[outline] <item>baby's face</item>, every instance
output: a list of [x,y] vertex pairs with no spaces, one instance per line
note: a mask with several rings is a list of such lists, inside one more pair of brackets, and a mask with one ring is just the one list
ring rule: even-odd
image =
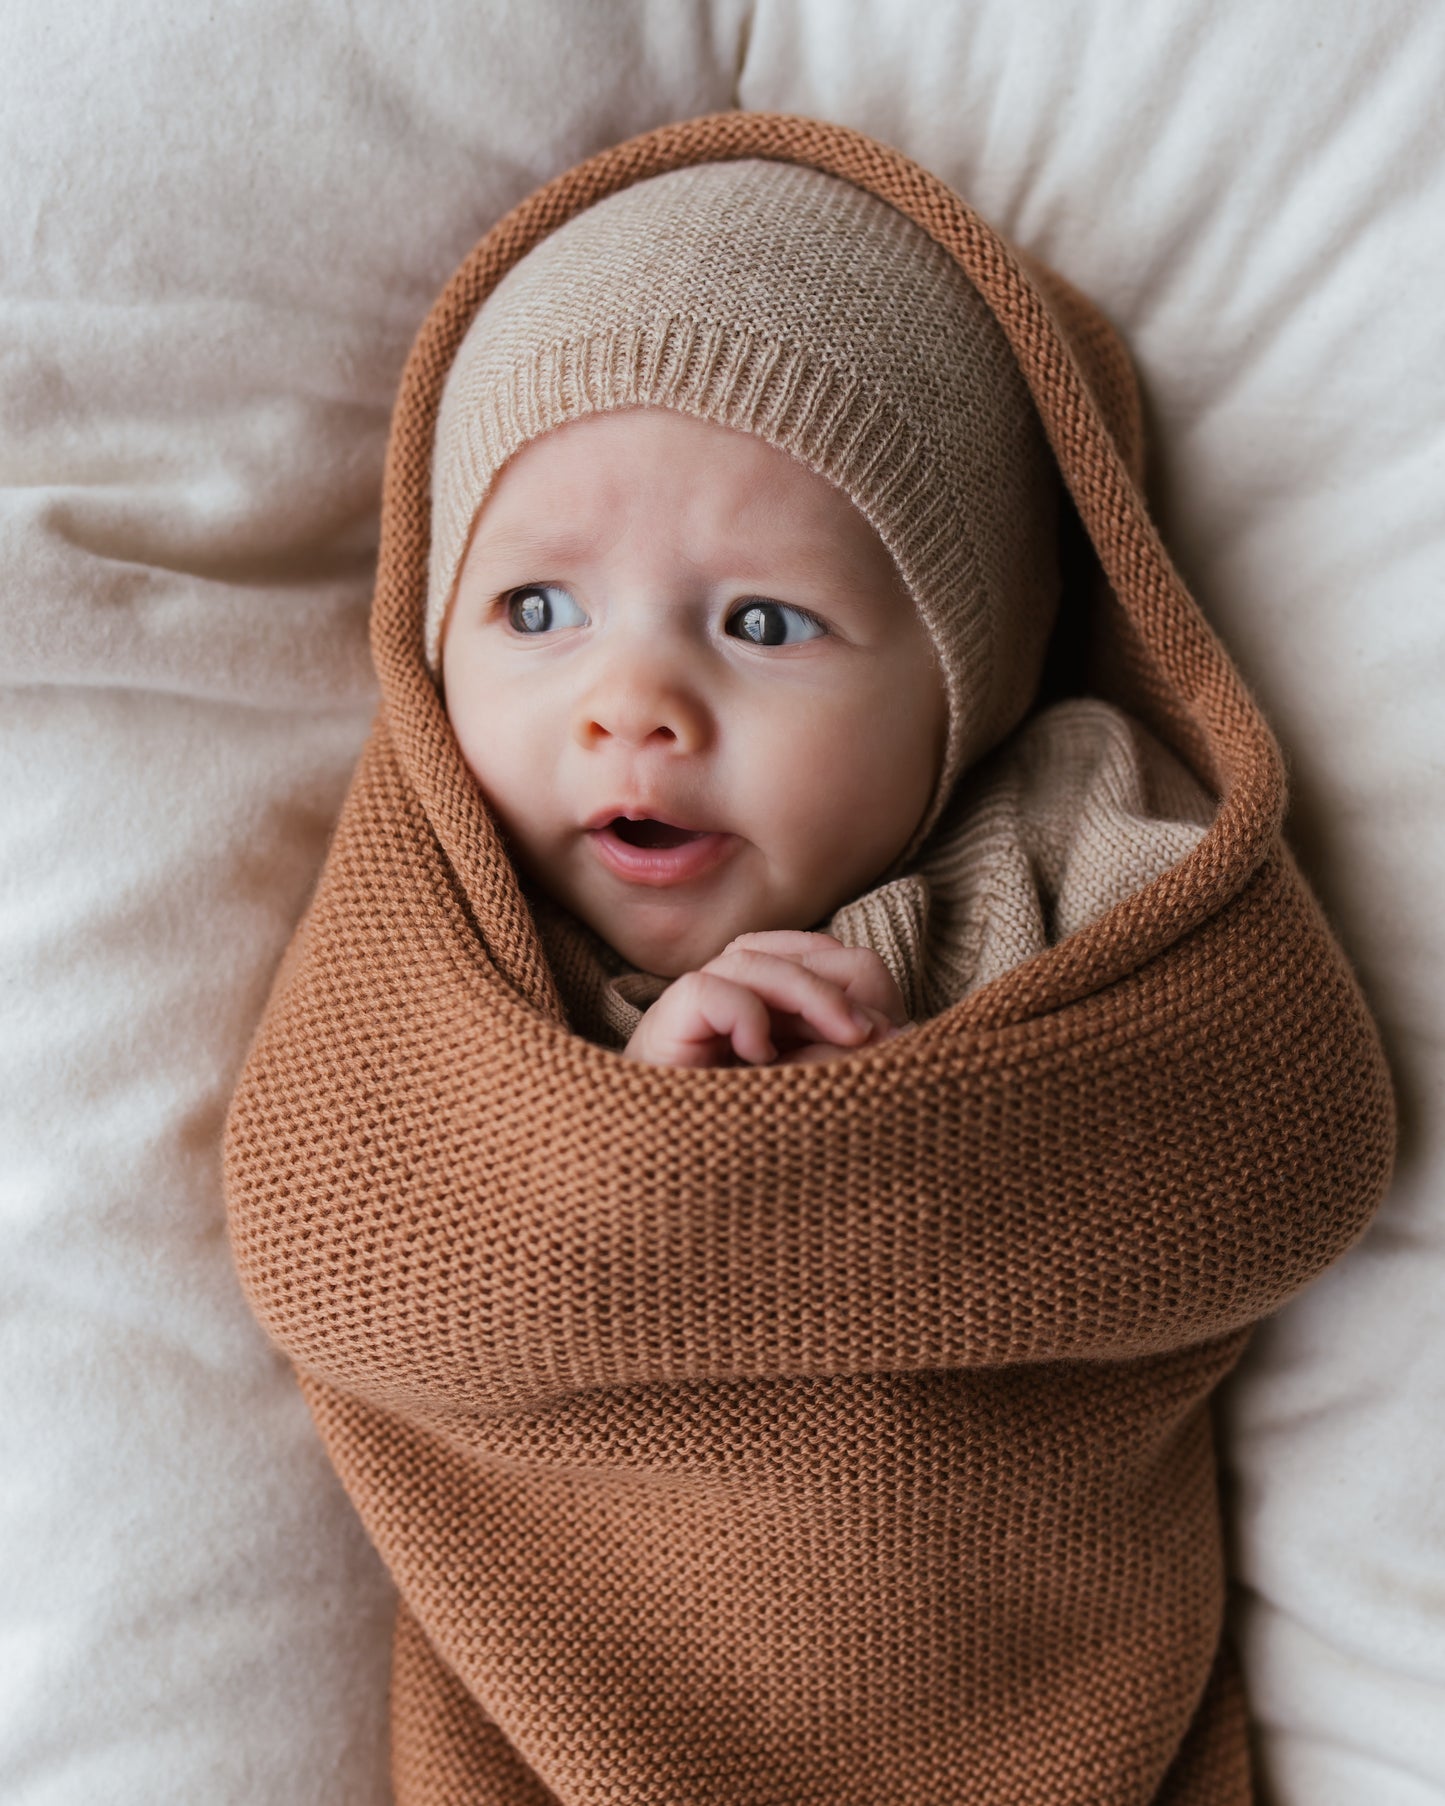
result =
[[505,466],[478,516],[442,644],[446,706],[464,756],[522,868],[636,967],[667,977],[698,968],[744,931],[815,927],[879,876],[906,847],[927,805],[944,750],[947,705],[931,642],[883,544],[851,502],[829,482],[759,439],[662,408],[586,416],[529,443]]

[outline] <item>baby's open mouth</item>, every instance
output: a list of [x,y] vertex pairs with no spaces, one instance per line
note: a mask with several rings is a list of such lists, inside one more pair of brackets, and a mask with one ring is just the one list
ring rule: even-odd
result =
[[590,850],[603,867],[624,884],[658,888],[699,882],[732,857],[742,844],[733,833],[705,828],[688,828],[652,817],[632,819],[617,813],[588,831]]
[[649,818],[634,821],[618,815],[607,825],[617,837],[629,844],[648,849],[664,849],[678,846],[696,838],[703,831],[680,828]]

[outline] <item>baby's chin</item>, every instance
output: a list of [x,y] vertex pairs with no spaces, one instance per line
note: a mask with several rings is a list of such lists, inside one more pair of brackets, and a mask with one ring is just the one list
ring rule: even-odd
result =
[[709,929],[691,922],[683,932],[661,932],[656,926],[645,923],[620,923],[614,920],[589,920],[588,925],[632,967],[659,977],[671,979],[701,968],[723,951],[736,935],[747,931],[744,927],[725,926]]
[[677,906],[621,912],[579,910],[586,924],[631,967],[669,980],[700,969],[724,951],[741,934],[784,928],[805,927],[811,925],[795,919],[779,920],[742,912],[723,911],[708,917],[694,907]]

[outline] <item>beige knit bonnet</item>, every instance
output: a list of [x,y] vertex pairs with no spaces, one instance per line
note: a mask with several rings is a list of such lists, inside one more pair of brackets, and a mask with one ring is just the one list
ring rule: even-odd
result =
[[914,599],[938,655],[948,706],[948,741],[934,793],[905,859],[930,831],[961,772],[1018,724],[1034,696],[1057,603],[1058,473],[1013,354],[992,312],[947,252],[926,232],[874,195],[811,167],[758,159],[691,165],[635,184],[576,214],[511,268],[477,311],[443,387],[434,452],[425,657],[436,674],[446,616],[476,516],[503,464],[529,440],[587,413],[659,405],[757,435],[839,486],[879,534]]

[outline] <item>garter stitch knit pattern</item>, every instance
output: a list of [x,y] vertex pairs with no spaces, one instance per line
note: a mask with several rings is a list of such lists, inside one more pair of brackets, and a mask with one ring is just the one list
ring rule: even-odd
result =
[[[313,899],[272,991],[227,1120],[226,1177],[231,1246],[251,1307],[293,1364],[330,1458],[398,1586],[391,1753],[398,1806],[1243,1806],[1251,1797],[1245,1712],[1223,1628],[1224,1572],[1209,1401],[1251,1329],[1358,1237],[1383,1193],[1395,1152],[1393,1096],[1376,1034],[1345,959],[1281,837],[1283,767],[1268,726],[1166,558],[1140,493],[1137,405],[1113,335],[1067,284],[1017,255],[944,184],[898,153],[839,126],[731,112],[667,127],[592,158],[541,189],[488,232],[435,305],[410,355],[389,446],[373,642],[383,699]],[[1088,544],[1063,603],[1084,630],[1087,690],[1139,717],[1218,799],[1204,836],[1143,887],[893,1041],[827,1064],[695,1071],[637,1065],[567,1029],[535,917],[455,743],[424,650],[432,447],[443,380],[478,305],[526,251],[599,198],[668,170],[736,157],[806,164],[870,191],[931,233],[994,309],[1042,420]]]

